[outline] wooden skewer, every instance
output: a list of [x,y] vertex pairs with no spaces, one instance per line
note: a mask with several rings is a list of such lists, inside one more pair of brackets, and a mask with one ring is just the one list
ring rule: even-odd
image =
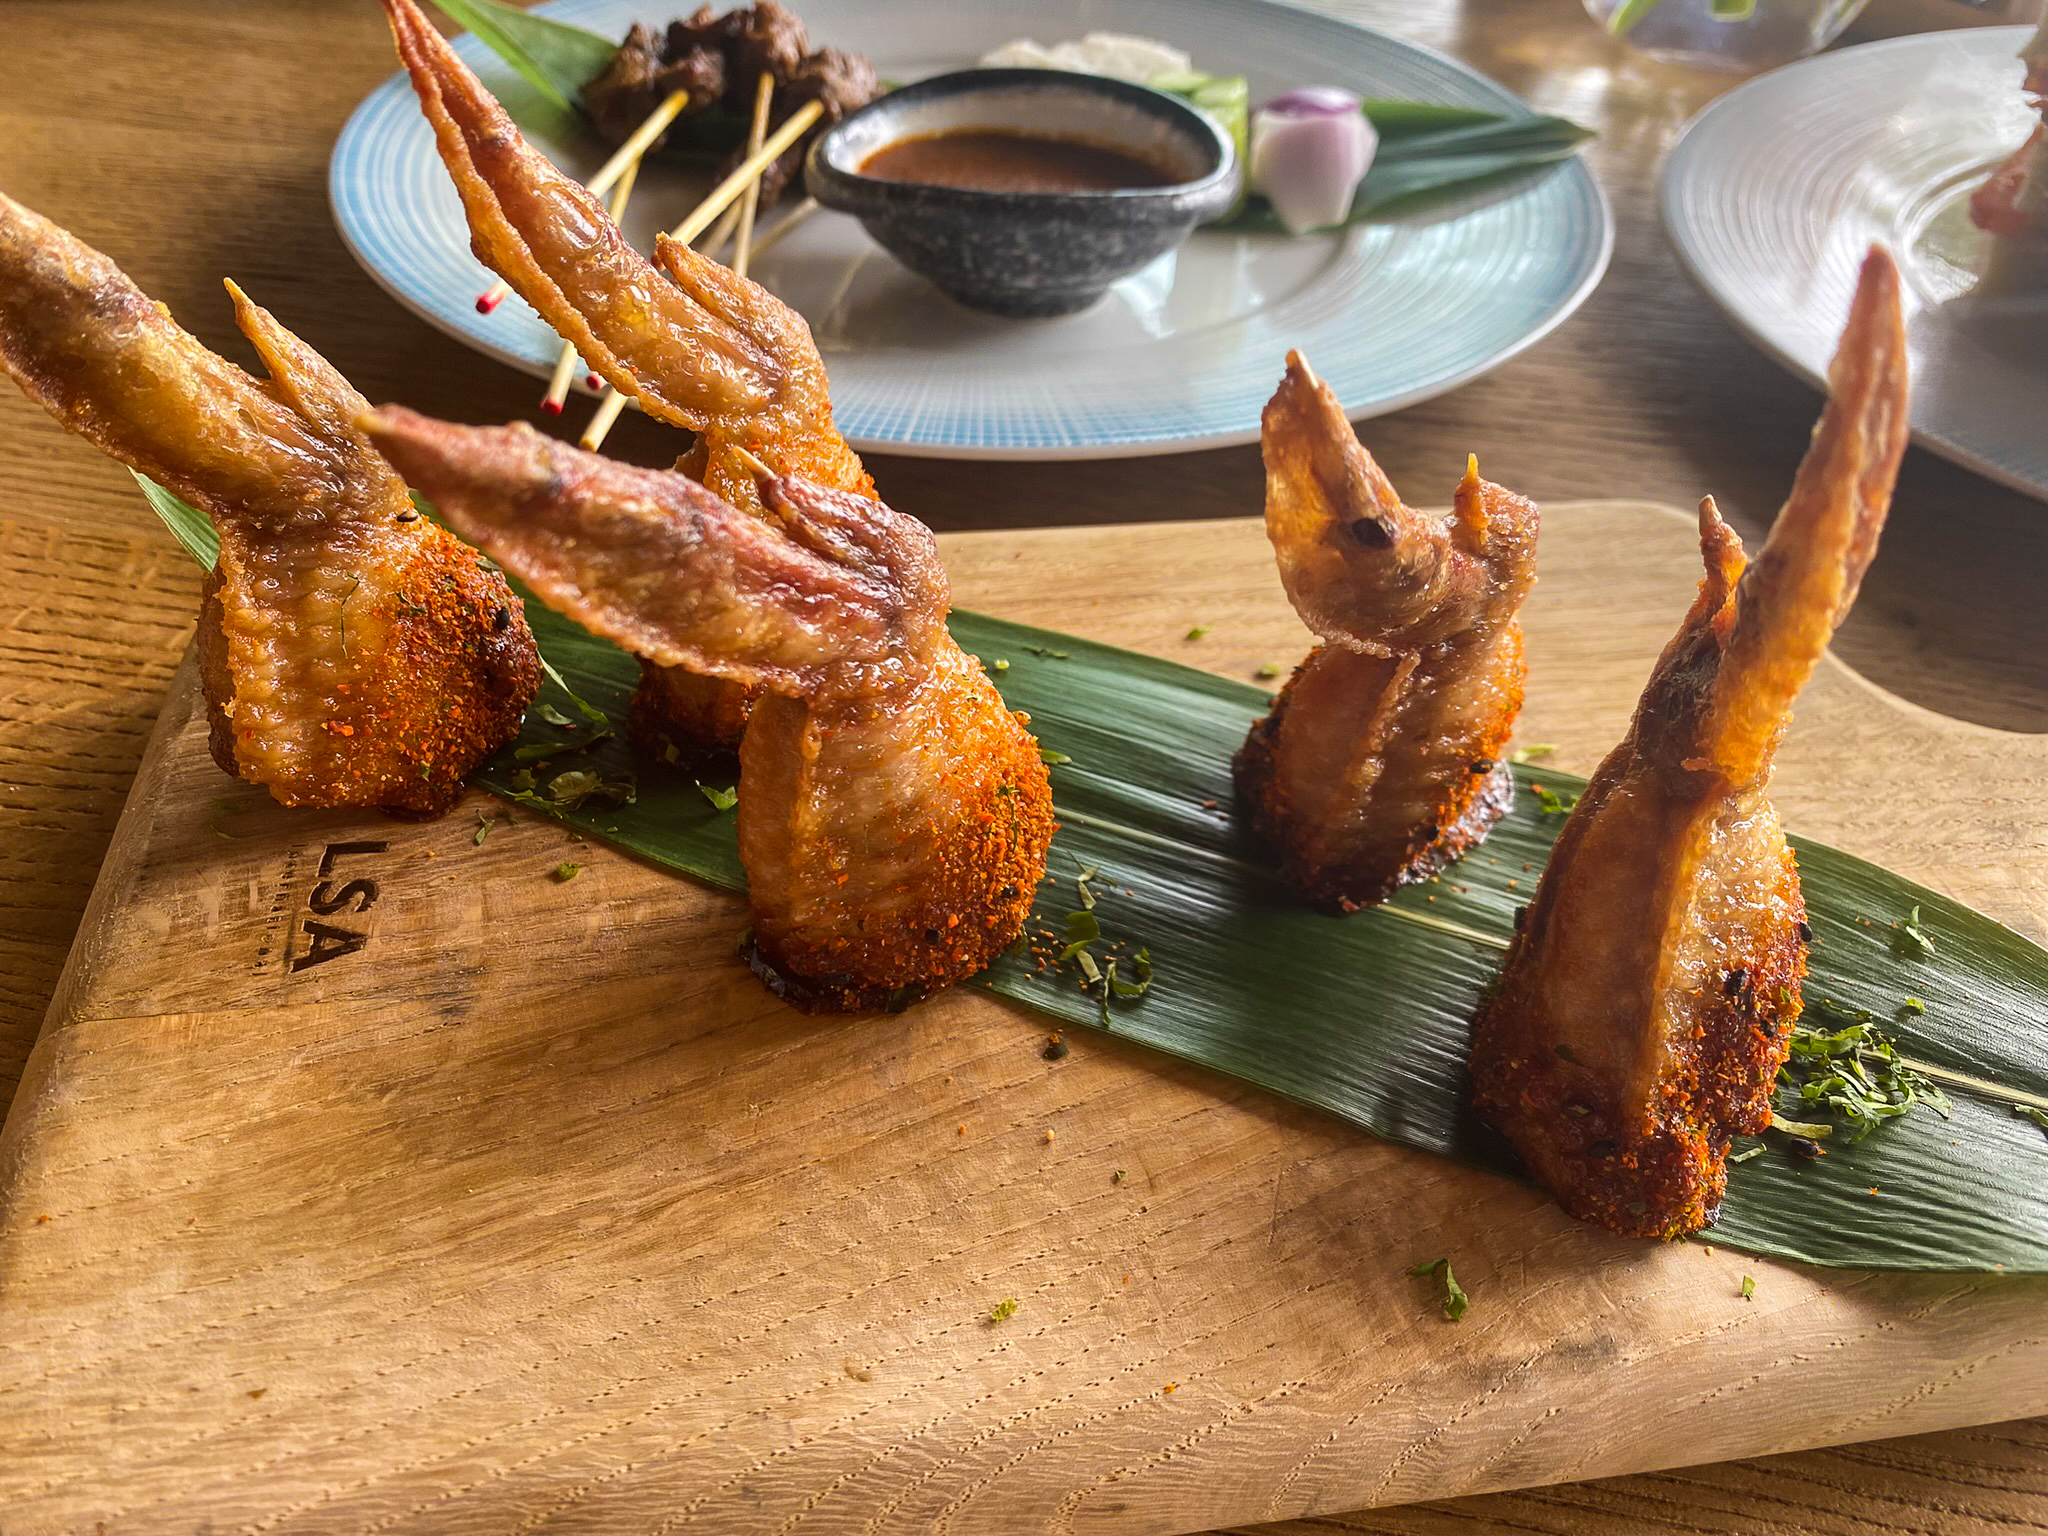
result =
[[[564,341],[541,408],[550,415],[561,415],[580,358],[574,345]],[[616,223],[622,216],[637,180],[639,160],[629,162],[616,180],[616,186],[608,207],[609,216]]]
[[[734,258],[730,269],[742,278],[746,275],[753,245],[753,237],[760,196],[760,178],[758,174],[747,186],[738,206],[740,210]],[[764,70],[759,78],[748,144],[749,158],[758,153],[765,139],[774,82],[772,73]]]
[[822,116],[823,107],[818,101],[805,103],[752,154],[717,186],[707,198],[669,234],[671,239],[688,244],[708,226],[757,179],[762,172]]
[[820,205],[813,199],[807,197],[797,204],[781,219],[767,229],[754,244],[752,255],[756,259],[760,258],[819,210]]
[[688,103],[688,91],[679,90],[671,93],[616,151],[586,186],[593,195],[602,196],[630,172],[636,171],[639,161],[653,143]]
[[[679,90],[670,94],[614,153],[586,185],[593,195],[602,196],[632,168],[637,173],[638,162],[652,143],[669,125],[688,103],[688,92]],[[499,279],[474,301],[477,312],[488,315],[511,293],[509,284]]]

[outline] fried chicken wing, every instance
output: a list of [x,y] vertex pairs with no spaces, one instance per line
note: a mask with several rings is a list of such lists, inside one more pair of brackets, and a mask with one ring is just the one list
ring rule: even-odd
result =
[[1908,434],[1905,347],[1896,268],[1881,249],[1867,259],[1831,376],[1831,396],[1790,496],[1753,564],[1709,498],[1699,510],[1705,578],[1689,613],[1655,665],[1628,734],[1600,765],[1558,841],[1475,1032],[1471,1061],[1477,1110],[1509,1136],[1533,1172],[1571,1213],[1629,1235],[1677,1237],[1711,1223],[1724,1191],[1731,1138],[1766,1128],[1774,1082],[1802,1003],[1804,908],[1797,868],[1767,793],[1774,755],[1794,701],[1852,603],[1879,536]]
[[1484,837],[1512,799],[1504,749],[1520,707],[1525,671],[1519,608],[1533,582],[1538,515],[1533,504],[1481,479],[1470,462],[1448,522],[1408,509],[1350,428],[1335,395],[1292,353],[1285,378],[1263,414],[1262,442],[1267,474],[1266,523],[1290,600],[1322,642],[1296,671],[1235,757],[1235,778],[1261,835],[1281,853],[1283,875],[1313,903],[1345,911],[1383,899],[1399,885],[1429,875]]
[[[598,375],[661,420],[699,434],[680,467],[734,506],[761,511],[755,462],[835,488],[872,496],[872,481],[833,423],[825,368],[805,321],[766,290],[684,245],[663,238],[656,248],[658,267],[632,248],[596,198],[527,145],[512,120],[410,0],[384,0],[397,46],[465,207],[474,251],[578,350]],[[664,756],[731,748],[738,740],[752,697],[728,681],[668,675],[646,662],[630,720],[636,742]]]
[[765,689],[740,748],[738,835],[753,904],[756,965],[791,1001],[816,1010],[852,1010],[896,1005],[979,971],[1019,935],[1044,869],[1053,826],[1048,779],[1033,739],[945,627],[950,592],[928,529],[874,501],[790,476],[762,482],[767,518],[740,511],[679,473],[641,470],[557,444],[526,427],[461,429],[388,407],[367,420],[371,440],[466,533],[570,618],[658,663]]
[[520,600],[476,554],[414,511],[401,480],[352,422],[367,405],[332,367],[229,283],[239,322],[272,375],[266,386],[201,346],[108,259],[43,218],[0,194],[0,359],[23,391],[74,432],[209,514],[220,537],[220,557],[206,584],[197,640],[215,762],[288,805],[377,807],[425,815],[446,810],[477,763],[515,734],[540,675]]

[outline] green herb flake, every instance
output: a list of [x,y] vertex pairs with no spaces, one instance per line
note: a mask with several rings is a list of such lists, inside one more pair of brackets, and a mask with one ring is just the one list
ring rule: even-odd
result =
[[1255,678],[1262,680],[1268,680],[1280,677],[1285,670],[1280,664],[1268,662],[1257,667],[1254,673]]
[[1845,1141],[1856,1142],[1886,1121],[1903,1115],[1923,1101],[1947,1118],[1953,1109],[1945,1093],[1924,1074],[1898,1056],[1894,1043],[1880,1031],[1874,1014],[1822,999],[1810,1005],[1792,1031],[1787,1061],[1779,1071],[1780,1088],[1795,1091],[1802,1114],[1819,1109],[1831,1115],[1832,1123],[1815,1130],[1810,1123],[1786,1120],[1778,1129],[1816,1139],[1829,1134],[1839,1123]]
[[1103,973],[1091,952],[1082,947],[1076,954],[1077,962],[1087,984],[1091,986],[1098,984],[1103,980]]
[[552,705],[542,701],[535,706],[535,712],[547,723],[559,728],[574,729],[576,724],[566,715]]
[[1539,784],[1531,784],[1530,791],[1538,799],[1540,814],[1568,816],[1579,802],[1580,796],[1575,793],[1559,793]]
[[1040,746],[1039,753],[1042,762],[1049,766],[1067,765],[1073,762],[1072,757],[1067,754]]
[[715,789],[700,782],[697,786],[700,792],[714,809],[721,812],[732,809],[737,805],[738,798],[736,785],[725,789]]
[[1065,946],[1060,957],[1062,962],[1084,952],[1087,946],[1101,939],[1100,923],[1091,908],[1070,912],[1066,917],[1064,937]]
[[1045,659],[1060,660],[1066,660],[1071,659],[1069,651],[1028,644],[1022,648],[1031,654]]
[[998,674],[1006,672],[1010,669],[1010,662],[1005,659],[998,658],[987,663],[988,670]]
[[1727,1158],[1727,1162],[1731,1164],[1743,1163],[1761,1155],[1766,1149],[1765,1145],[1760,1142],[1739,1152],[1733,1153]]
[[1558,749],[1554,743],[1533,743],[1513,750],[1510,759],[1515,765],[1526,765],[1554,755]]
[[473,845],[481,846],[497,823],[498,817],[477,813],[478,826],[473,836]]
[[1198,624],[1190,628],[1185,635],[1185,639],[1191,642],[1200,640],[1207,636],[1212,630],[1212,626],[1205,624]]
[[1114,1171],[1112,1175],[1112,1183],[1120,1185],[1126,1181],[1127,1175],[1126,1170],[1119,1168]]
[[1756,1286],[1754,1277],[1745,1273],[1741,1279],[1739,1294],[1744,1301],[1752,1300],[1755,1293]]
[[1791,1120],[1773,1111],[1770,1120],[1770,1128],[1785,1134],[1814,1140],[1832,1137],[1834,1127],[1830,1124],[1819,1122],[1806,1122]]
[[2048,1133],[2048,1112],[2036,1106],[2025,1104],[2015,1104],[2011,1106],[2013,1115],[2029,1120],[2044,1131]]
[[998,1301],[988,1314],[988,1321],[992,1324],[998,1324],[1008,1320],[1018,1311],[1019,1303],[1015,1297],[1005,1297]]
[[1912,996],[1906,996],[1900,1003],[1898,1012],[1902,1017],[1909,1015],[1916,1016],[1926,1014],[1926,1004],[1919,998]]
[[1893,923],[1892,952],[1904,960],[1927,960],[1934,954],[1934,945],[1921,926],[1921,908],[1915,904],[1907,917]]
[[572,862],[563,862],[555,867],[551,872],[552,878],[559,883],[566,883],[576,878],[580,873],[580,865]]
[[1455,1279],[1449,1258],[1443,1257],[1417,1264],[1407,1272],[1411,1277],[1428,1277],[1441,1274],[1445,1289],[1443,1304],[1444,1316],[1451,1322],[1459,1322],[1465,1314],[1470,1302],[1470,1296]]

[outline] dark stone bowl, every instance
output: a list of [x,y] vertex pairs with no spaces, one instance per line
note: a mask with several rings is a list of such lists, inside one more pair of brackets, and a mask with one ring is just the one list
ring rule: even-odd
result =
[[[1235,200],[1239,171],[1231,138],[1212,118],[1170,95],[1100,76],[1041,69],[978,69],[939,76],[893,91],[854,113],[813,143],[805,165],[808,191],[821,205],[856,215],[873,238],[901,262],[968,307],[1015,318],[1076,313],[1095,301],[1111,284],[1178,246],[1197,224],[1222,215]],[[1165,166],[1182,179],[1166,186],[1074,193],[999,192],[892,181],[860,174],[859,167],[875,152],[899,139],[960,129],[994,129],[1085,139],[1121,148]]]

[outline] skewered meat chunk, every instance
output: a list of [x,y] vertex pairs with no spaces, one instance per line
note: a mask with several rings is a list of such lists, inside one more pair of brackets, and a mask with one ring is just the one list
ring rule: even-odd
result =
[[201,346],[104,256],[31,211],[0,195],[0,360],[25,392],[71,430],[209,514],[221,541],[217,566],[206,581],[197,641],[213,758],[225,772],[264,786],[284,805],[373,807],[435,815],[454,803],[474,766],[515,734],[540,681],[537,656],[519,598],[474,552],[416,512],[400,479],[353,423],[367,404],[328,363],[229,283],[239,322],[271,373],[266,386]]
[[755,966],[789,1000],[810,1009],[844,1011],[896,1006],[979,971],[1019,936],[1044,870],[1053,827],[1049,783],[1034,740],[945,626],[950,592],[928,529],[876,502],[790,476],[765,481],[759,491],[775,521],[737,510],[682,474],[637,469],[557,444],[526,428],[462,429],[389,407],[369,419],[370,437],[463,530],[568,617],[658,663],[764,688],[740,749],[738,836],[754,917]]
[[1722,1198],[1731,1139],[1767,1127],[1773,1086],[1802,1003],[1804,907],[1796,864],[1768,795],[1774,753],[1794,701],[1850,606],[1874,552],[1908,434],[1905,347],[1897,270],[1886,253],[1872,250],[1831,373],[1831,396],[1789,498],[1754,563],[1708,499],[1699,512],[1705,575],[1698,597],[1652,671],[1628,734],[1599,766],[1558,841],[1475,1032],[1471,1056],[1477,1111],[1509,1136],[1532,1171],[1572,1214],[1629,1235],[1677,1237],[1709,1225]]
[[817,100],[825,110],[821,120],[770,166],[761,179],[761,206],[770,206],[799,174],[810,143],[830,126],[881,92],[873,66],[865,57],[833,48],[810,49],[802,20],[773,0],[716,14],[707,4],[685,19],[672,22],[661,36],[645,24],[635,24],[604,70],[582,87],[580,95],[600,132],[613,143],[623,142],[675,89],[691,93],[686,113],[656,144],[730,156],[718,174],[723,175],[741,160],[760,76],[772,77],[771,126],[784,120],[806,101]]
[[1538,514],[1533,504],[1481,479],[1470,463],[1448,521],[1409,510],[1352,431],[1334,394],[1292,353],[1285,378],[1263,414],[1262,441],[1267,474],[1266,524],[1291,602],[1321,640],[1236,755],[1235,778],[1262,837],[1279,851],[1283,876],[1312,902],[1343,912],[1382,899],[1403,883],[1428,876],[1483,838],[1513,798],[1504,751],[1521,703],[1525,670],[1519,609],[1534,580]]

